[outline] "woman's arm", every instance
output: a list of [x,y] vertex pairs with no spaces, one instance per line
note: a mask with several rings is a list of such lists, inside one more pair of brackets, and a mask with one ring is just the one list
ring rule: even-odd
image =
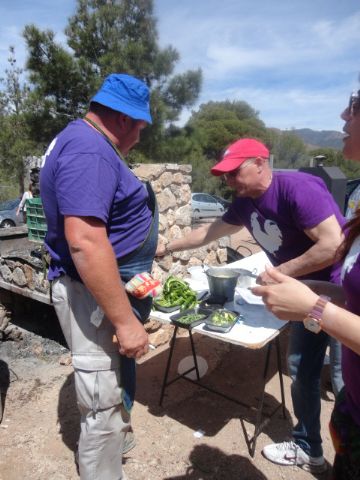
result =
[[24,192],[22,198],[16,211],[16,215],[18,216],[21,210],[22,209],[27,197],[26,196],[26,192]]
[[[294,321],[302,321],[312,310],[319,297],[315,292],[302,282],[287,276],[272,268],[273,269],[267,269],[267,273],[274,283],[267,286],[257,286],[252,288],[252,292],[256,295],[262,296],[265,304],[270,311],[280,319]],[[331,302],[327,302],[321,320],[321,325],[322,329],[358,354],[360,355],[360,317],[338,306]],[[336,301],[344,301],[335,285],[333,292],[336,293]]]

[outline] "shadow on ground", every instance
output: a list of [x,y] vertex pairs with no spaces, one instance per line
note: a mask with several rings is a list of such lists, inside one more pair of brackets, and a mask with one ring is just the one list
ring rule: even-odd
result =
[[[206,390],[183,379],[180,379],[167,387],[162,406],[159,405],[160,395],[169,349],[163,350],[138,366],[138,385],[136,397],[137,401],[147,406],[150,413],[157,416],[168,416],[195,431],[201,429],[206,436],[215,436],[231,419],[244,417],[249,435],[251,436],[256,418],[256,408],[261,400],[263,368],[265,363],[266,347],[260,350],[251,350],[218,341],[202,335],[194,335],[197,355],[205,359],[210,369],[201,380],[212,388],[247,405],[243,406]],[[289,413],[286,409],[287,420],[283,418],[280,402],[281,401],[275,348],[273,348],[269,365],[268,380],[272,379],[272,389],[267,387],[264,402],[264,414],[268,415],[279,408],[264,430],[274,441],[281,440],[290,435],[291,426]],[[191,355],[190,340],[186,337],[176,339],[175,348],[169,378],[173,379],[177,374],[177,366],[182,358]],[[282,360],[284,366],[287,336],[283,335],[281,342]],[[242,427],[239,420],[239,434]]]
[[77,406],[75,390],[74,374],[71,373],[64,382],[59,392],[58,409],[58,420],[60,424],[60,432],[64,443],[69,449],[75,453],[77,449],[77,443],[80,432],[80,414]]
[[240,478],[243,480],[265,480],[267,479],[255,466],[249,459],[238,455],[227,455],[219,449],[205,445],[199,445],[194,447],[189,457],[190,465],[184,475],[163,478],[166,480],[227,480],[231,478]]
[[7,391],[9,387],[10,383],[10,371],[7,362],[0,360],[0,424],[2,421],[5,408],[6,399]]

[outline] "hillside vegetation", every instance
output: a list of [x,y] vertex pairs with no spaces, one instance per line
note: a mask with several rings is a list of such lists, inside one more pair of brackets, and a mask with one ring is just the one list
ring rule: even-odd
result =
[[35,25],[26,25],[23,34],[27,48],[27,59],[24,71],[17,66],[15,48],[9,45],[9,66],[4,79],[0,81],[0,188],[0,200],[11,192],[23,190],[24,167],[23,157],[42,155],[55,135],[71,120],[83,116],[87,109],[89,100],[107,75],[112,72],[127,72],[145,81],[150,88],[153,123],[144,130],[140,143],[127,157],[128,162],[192,164],[193,170],[193,191],[206,191],[228,198],[230,193],[224,183],[208,173],[227,145],[240,137],[252,137],[264,141],[273,155],[275,168],[297,168],[308,165],[312,156],[321,154],[326,156],[325,164],[339,166],[348,177],[360,176],[359,168],[344,160],[340,151],[341,132],[317,132],[307,129],[283,131],[267,127],[255,109],[244,99],[227,99],[217,102],[210,101],[193,110],[188,122],[182,127],[176,126],[182,111],[195,105],[200,95],[203,78],[200,68],[178,73],[176,69],[180,53],[172,46],[160,48],[152,0],[126,0],[110,2],[103,0],[77,0],[74,15],[69,18],[65,31],[66,47],[56,41],[55,34],[50,30],[41,30]]

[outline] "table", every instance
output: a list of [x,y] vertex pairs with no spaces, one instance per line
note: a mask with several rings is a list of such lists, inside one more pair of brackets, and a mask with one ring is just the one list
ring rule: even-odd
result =
[[[243,319],[239,322],[227,333],[222,333],[206,330],[203,323],[189,330],[189,336],[194,366],[172,379],[168,379],[179,326],[175,326],[173,335],[170,344],[170,348],[162,385],[159,404],[162,405],[166,388],[179,379],[183,379],[200,386],[211,392],[244,406],[254,408],[238,399],[230,397],[207,385],[200,380],[195,343],[193,337],[193,332],[222,341],[230,343],[246,348],[258,350],[266,349],[259,404],[255,407],[256,413],[255,427],[253,435],[249,436],[242,416],[240,419],[245,439],[250,455],[254,457],[257,438],[265,426],[276,412],[281,408],[285,419],[285,401],[279,335],[288,322],[280,321],[266,309],[261,299],[255,296],[247,289],[236,287],[234,301],[225,304],[226,308],[242,313]],[[271,349],[274,344],[276,348],[277,368],[280,382],[281,402],[269,415],[264,416],[263,409]],[[260,252],[249,257],[239,260],[228,265],[252,270],[256,268],[258,273],[264,270],[265,265],[270,263],[264,252]],[[170,316],[178,312],[167,313],[152,311],[151,318],[163,322],[170,323]],[[208,288],[207,284],[189,279],[190,286],[196,290],[200,291]],[[189,378],[188,374],[194,370],[196,374],[196,380]]]

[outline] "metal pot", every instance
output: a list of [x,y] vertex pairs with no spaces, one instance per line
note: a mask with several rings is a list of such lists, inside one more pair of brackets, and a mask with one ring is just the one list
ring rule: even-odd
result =
[[257,274],[256,276],[257,268],[252,271],[246,269],[226,266],[227,267],[211,267],[206,270],[206,273],[208,281],[210,294],[215,298],[219,297],[219,301],[223,303],[226,301],[233,301],[236,286],[247,288],[254,286],[256,282]]
[[210,294],[214,297],[218,298],[220,303],[223,303],[227,301],[233,301],[234,297],[235,288],[237,283],[238,278],[240,274],[237,272],[227,268],[215,267],[217,268],[208,268],[206,271],[209,287]]
[[234,269],[233,271],[237,272],[239,275],[237,285],[240,287],[247,288],[251,287],[255,285],[257,276],[256,273],[257,270],[255,268],[252,272],[246,269]]

